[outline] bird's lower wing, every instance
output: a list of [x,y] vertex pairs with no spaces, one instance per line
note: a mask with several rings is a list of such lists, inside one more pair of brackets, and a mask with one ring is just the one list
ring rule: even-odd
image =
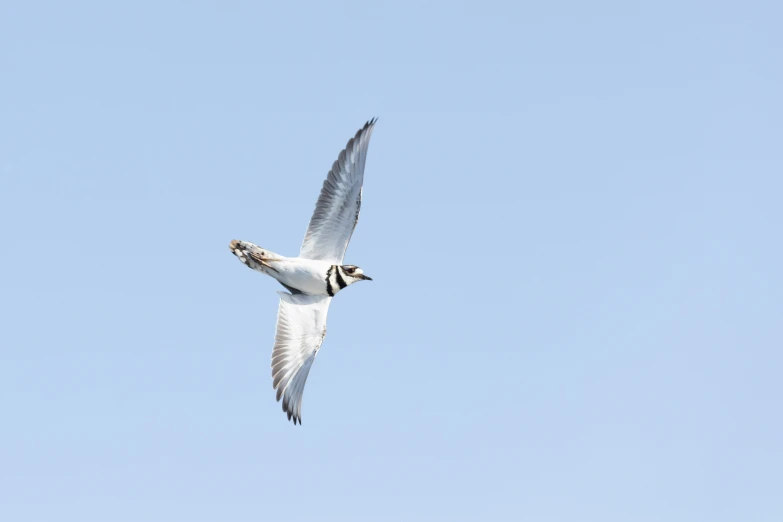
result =
[[273,382],[277,400],[282,400],[282,407],[291,421],[301,423],[301,406],[304,387],[310,368],[326,334],[326,320],[331,297],[300,294],[293,295],[285,292],[278,292],[281,298],[279,306],[274,348],[271,361]]

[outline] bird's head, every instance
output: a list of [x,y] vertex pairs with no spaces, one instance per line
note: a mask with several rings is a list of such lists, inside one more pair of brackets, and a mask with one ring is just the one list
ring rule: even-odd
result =
[[337,268],[348,286],[358,281],[367,280],[373,280],[364,274],[361,268],[353,265],[342,265]]

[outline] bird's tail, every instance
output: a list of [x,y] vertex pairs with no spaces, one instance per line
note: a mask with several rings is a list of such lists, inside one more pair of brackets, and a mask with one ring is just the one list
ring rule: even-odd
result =
[[280,260],[280,256],[274,253],[249,242],[238,240],[232,240],[229,245],[231,252],[244,264],[256,270],[264,271],[261,266],[273,271],[277,271],[270,265],[270,261]]

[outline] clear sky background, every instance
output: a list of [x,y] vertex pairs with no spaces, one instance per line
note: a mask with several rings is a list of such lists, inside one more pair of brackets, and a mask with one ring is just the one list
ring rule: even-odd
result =
[[[344,2],[8,2],[0,7],[0,415],[0,519],[11,522],[435,521],[783,521],[783,305],[782,10],[778,2]],[[303,427],[293,427],[274,401],[269,368],[280,285],[242,266],[226,247],[232,238],[244,239],[285,255],[296,255],[323,179],[347,139],[370,117],[380,117],[369,149],[362,216],[346,258],[375,279],[339,294],[330,310],[329,333],[304,390]]]

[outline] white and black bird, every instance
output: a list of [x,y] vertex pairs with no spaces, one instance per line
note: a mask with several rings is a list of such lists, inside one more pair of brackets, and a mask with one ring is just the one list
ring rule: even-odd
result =
[[228,248],[242,263],[255,270],[273,277],[291,293],[281,291],[274,346],[271,360],[273,384],[277,399],[290,420],[301,423],[301,408],[304,386],[312,364],[326,334],[326,320],[330,302],[337,292],[356,282],[370,279],[358,266],[342,264],[347,247],[358,219],[361,205],[364,171],[369,143],[376,119],[367,122],[346,145],[332,166],[323,185],[301,247],[298,257],[285,257],[245,241],[232,240]]

